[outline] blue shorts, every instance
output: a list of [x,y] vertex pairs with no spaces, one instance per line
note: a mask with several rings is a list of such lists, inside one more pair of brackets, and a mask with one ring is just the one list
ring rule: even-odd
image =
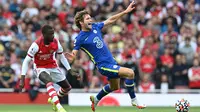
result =
[[120,67],[119,65],[115,64],[109,64],[105,63],[107,64],[102,64],[99,66],[98,67],[99,72],[103,75],[109,78],[108,79],[108,80],[111,79],[115,78],[119,78],[119,74],[118,74]]

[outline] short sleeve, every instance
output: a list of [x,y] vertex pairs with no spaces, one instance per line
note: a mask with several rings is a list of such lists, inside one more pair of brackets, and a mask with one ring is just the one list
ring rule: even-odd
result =
[[97,28],[102,29],[104,26],[104,22],[96,22],[98,23],[94,23],[95,27],[99,27]]
[[81,47],[81,42],[80,38],[76,38],[74,41],[74,50],[79,50]]
[[63,52],[63,48],[60,43],[59,40],[57,40],[58,44],[58,48],[57,52],[58,54],[62,54]]
[[32,44],[29,49],[27,55],[32,58],[33,58],[36,53],[38,52],[39,48],[39,47],[35,42],[33,43]]

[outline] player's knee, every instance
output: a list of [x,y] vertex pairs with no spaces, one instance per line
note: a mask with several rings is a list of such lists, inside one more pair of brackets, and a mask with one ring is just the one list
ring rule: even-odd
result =
[[131,69],[129,69],[128,72],[128,77],[129,79],[133,79],[135,75],[133,70]]

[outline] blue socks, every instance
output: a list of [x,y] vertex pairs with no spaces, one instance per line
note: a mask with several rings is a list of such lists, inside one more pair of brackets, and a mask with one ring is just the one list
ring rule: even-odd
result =
[[97,94],[96,98],[99,100],[100,100],[105,96],[111,92],[113,91],[110,89],[110,85],[108,83],[107,85],[103,87],[101,91]]
[[[129,94],[131,98],[132,99],[136,97],[134,90],[134,79],[126,79],[125,81],[125,85]],[[107,85],[103,87],[101,91],[97,94],[96,98],[99,100],[100,100],[105,96],[111,92],[113,91],[110,89],[110,85],[108,83]]]
[[129,94],[131,98],[132,99],[136,97],[134,90],[134,79],[126,79],[125,81],[125,85]]

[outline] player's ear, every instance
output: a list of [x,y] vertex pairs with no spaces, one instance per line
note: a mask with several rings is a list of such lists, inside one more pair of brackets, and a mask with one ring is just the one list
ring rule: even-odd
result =
[[79,21],[79,23],[81,26],[84,22],[83,21]]

